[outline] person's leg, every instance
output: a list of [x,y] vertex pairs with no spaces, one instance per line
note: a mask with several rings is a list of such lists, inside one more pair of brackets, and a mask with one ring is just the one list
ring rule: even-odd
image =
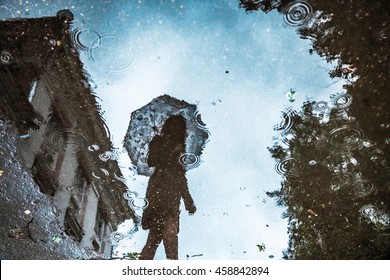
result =
[[148,236],[147,241],[140,254],[139,259],[142,260],[153,260],[157,249],[162,240],[163,236],[162,231],[160,230],[156,230],[150,229]]
[[176,260],[178,259],[178,242],[179,220],[179,216],[174,215],[176,216],[170,217],[166,220],[165,226],[163,232],[163,242],[166,254],[167,259]]

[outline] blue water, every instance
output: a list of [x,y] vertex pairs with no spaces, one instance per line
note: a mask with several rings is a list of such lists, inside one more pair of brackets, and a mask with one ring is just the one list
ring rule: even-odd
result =
[[[273,127],[282,122],[281,111],[287,108],[298,110],[306,100],[328,101],[331,94],[342,92],[343,79],[337,80],[329,78],[328,72],[333,66],[315,54],[309,55],[310,42],[300,39],[295,28],[287,25],[280,14],[275,11],[268,13],[245,13],[236,0],[216,1],[155,1],[23,1],[19,4],[8,4],[12,1],[1,1],[0,18],[54,16],[59,9],[70,9],[74,14],[73,33],[74,41],[86,69],[90,76],[90,82],[101,106],[102,114],[111,132],[113,142],[119,153],[119,162],[128,188],[143,197],[145,193],[148,177],[135,174],[131,162],[121,146],[129,121],[131,112],[150,102],[153,98],[165,94],[196,104],[210,133],[210,141],[206,144],[199,167],[188,172],[189,188],[199,211],[193,216],[188,216],[183,208],[180,224],[179,243],[179,259],[195,255],[194,259],[268,259],[271,254],[276,259],[282,258],[282,251],[288,247],[287,220],[282,218],[283,209],[264,193],[280,188],[281,177],[267,149],[273,142],[273,138],[277,133]],[[132,252],[140,252],[146,240],[147,232],[140,229],[135,232],[130,221],[120,226],[118,231],[125,234],[133,230],[114,250],[114,256]],[[155,259],[166,259],[161,245]],[[296,92],[292,101],[287,94],[291,89]],[[265,244],[265,251],[259,251],[258,244]],[[137,214],[142,215],[142,209],[137,209]]]

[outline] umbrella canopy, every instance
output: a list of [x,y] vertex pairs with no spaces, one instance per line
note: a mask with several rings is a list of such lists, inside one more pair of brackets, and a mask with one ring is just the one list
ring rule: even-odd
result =
[[172,97],[168,95],[163,95],[154,99],[149,103],[136,111],[132,112],[129,126],[124,139],[124,146],[128,153],[133,164],[136,166],[138,174],[142,175],[149,176],[153,173],[154,168],[148,166],[147,161],[149,148],[149,144],[153,137],[161,134],[161,131],[167,119],[172,116],[177,115],[183,116],[186,121],[187,136],[185,141],[186,145],[186,152],[180,156],[179,161],[189,170],[200,165],[200,156],[209,138],[209,133],[201,119],[201,117],[197,110],[197,106]]

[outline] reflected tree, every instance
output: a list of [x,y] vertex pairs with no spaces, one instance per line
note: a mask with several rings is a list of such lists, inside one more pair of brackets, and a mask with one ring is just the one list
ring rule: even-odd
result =
[[[389,75],[390,71],[390,52],[388,47],[390,43],[390,2],[385,0],[375,1],[350,1],[338,0],[334,1],[314,0],[294,0],[272,1],[242,0],[238,4],[248,12],[259,11],[268,12],[273,9],[277,10],[284,18],[286,24],[296,29],[299,36],[312,42],[310,53],[316,53],[325,58],[329,62],[334,62],[338,65],[330,72],[331,77],[348,79],[349,83],[345,87],[349,94],[353,96],[354,101],[351,107],[351,112],[358,121],[361,128],[377,143],[390,141],[390,111],[387,93],[390,89]],[[366,118],[366,112],[370,112],[370,118]]]
[[263,1],[241,0],[239,5],[248,12],[258,11],[269,12],[274,9],[281,13],[286,24],[296,29],[299,36],[312,42],[310,53],[316,53],[336,65],[329,74],[333,79],[346,79],[345,92],[333,95],[329,101],[307,101],[299,112],[286,111],[281,114],[286,121],[275,127],[279,134],[279,138],[269,150],[272,156],[277,162],[276,169],[284,178],[280,189],[268,194],[277,199],[278,203],[287,207],[285,215],[289,220],[290,244],[285,256],[294,259],[385,259],[390,257],[390,221],[389,180],[390,170],[387,157],[390,144],[389,93],[389,28],[390,1],[321,1],[317,0],[275,1]]
[[276,169],[283,177],[281,189],[267,194],[277,199],[278,203],[287,207],[285,215],[289,220],[290,243],[287,254],[288,258],[297,259],[385,259],[390,257],[390,224],[389,205],[388,164],[384,151],[384,145],[373,142],[364,135],[355,118],[351,117],[349,108],[337,105],[341,98],[347,104],[349,94],[335,96],[331,102],[306,102],[300,112],[289,113],[288,117],[291,127],[277,126],[279,130],[279,138],[269,150],[272,156],[277,161]]

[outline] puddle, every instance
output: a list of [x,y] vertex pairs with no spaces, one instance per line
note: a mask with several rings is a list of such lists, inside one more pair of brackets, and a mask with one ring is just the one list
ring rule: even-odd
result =
[[[249,0],[203,1],[130,1],[126,5],[111,1],[99,2],[85,1],[81,3],[69,0],[49,4],[43,1],[2,4],[0,8],[0,86],[5,90],[0,99],[0,118],[20,133],[14,155],[22,158],[28,173],[40,190],[52,199],[58,210],[57,221],[69,228],[63,231],[102,258],[138,258],[150,233],[141,226],[143,213],[154,206],[146,194],[150,177],[160,167],[149,166],[150,142],[158,135],[162,136],[164,123],[173,115],[182,115],[186,123],[185,147],[176,157],[177,170],[184,170],[189,191],[196,206],[196,214],[188,215],[185,205],[181,204],[178,258],[183,259],[388,259],[390,253],[389,228],[389,168],[387,156],[389,149],[389,97],[388,4],[347,3],[343,1],[253,1]],[[5,159],[0,166],[0,182],[11,182]],[[164,247],[160,245],[154,259],[166,259]],[[18,227],[9,226],[17,240],[24,238]],[[3,148],[10,145],[3,135],[0,139]]]

